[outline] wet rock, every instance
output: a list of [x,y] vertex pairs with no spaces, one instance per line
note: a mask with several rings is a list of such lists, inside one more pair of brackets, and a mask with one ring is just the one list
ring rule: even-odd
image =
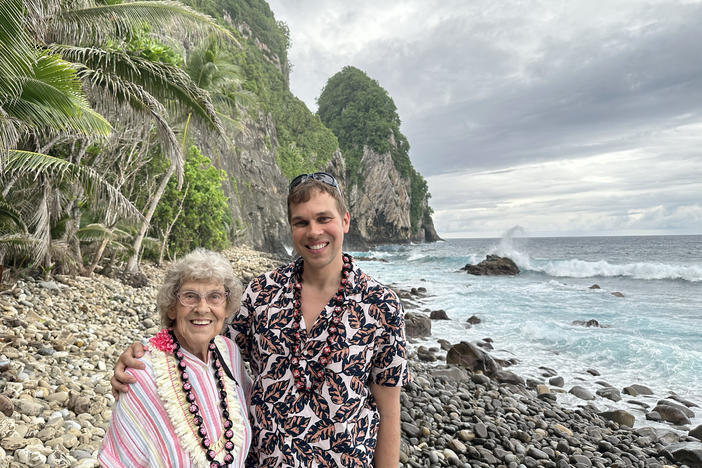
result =
[[499,366],[489,354],[483,351],[473,344],[464,341],[452,346],[447,353],[446,360],[447,364],[452,364],[459,365],[474,372],[479,371],[489,376],[493,375],[499,370]]
[[601,289],[599,285],[597,284],[593,284],[593,285],[588,288],[590,289]]
[[579,398],[585,400],[594,400],[595,398],[593,393],[587,389],[581,386],[576,385],[571,388],[568,392]]
[[693,418],[695,417],[695,413],[686,406],[677,403],[673,403],[672,401],[665,399],[658,401],[657,405],[665,405],[673,407],[678,409],[682,412],[689,418]]
[[506,257],[501,257],[494,255],[488,255],[485,260],[476,265],[468,264],[461,269],[465,271],[469,274],[476,275],[517,275],[520,271],[516,264],[510,259]]
[[432,351],[423,346],[419,346],[417,350],[417,357],[422,361],[427,362],[431,362],[436,361],[436,357]]
[[442,339],[437,340],[437,341],[440,346],[442,350],[447,351],[451,348],[452,344],[448,341],[444,339]]
[[431,335],[431,320],[426,316],[422,314],[414,312],[407,312],[405,315],[405,332],[407,337],[426,337]]
[[450,319],[447,314],[443,309],[439,309],[441,310],[437,310],[431,311],[430,315],[430,319],[433,320],[450,320]]
[[597,413],[605,419],[616,422],[621,425],[633,427],[635,421],[635,417],[630,413],[624,410],[615,410],[611,411],[608,411]]
[[646,386],[638,384],[634,384],[624,388],[623,393],[633,396],[646,395],[653,395],[653,391]]
[[469,324],[474,325],[479,324],[481,323],[481,319],[478,317],[474,315],[473,315],[467,319],[466,322]]
[[668,398],[668,399],[673,400],[689,408],[694,407],[700,407],[695,403],[690,401],[683,398],[676,394],[671,394]]
[[693,429],[689,431],[688,435],[692,437],[694,437],[702,441],[702,425],[699,425]]
[[676,461],[677,463],[684,464],[692,468],[702,468],[702,443],[692,442],[694,443],[677,443],[664,447],[661,452],[670,459]]
[[620,292],[616,291],[615,292],[611,292],[611,295],[622,298],[624,297],[624,294]]
[[596,319],[591,319],[586,321],[582,320],[575,320],[571,322],[572,325],[588,327],[605,328],[605,327],[600,324]]
[[597,395],[608,399],[616,402],[621,400],[621,395],[618,389],[610,387],[606,387],[597,390],[596,393]]
[[687,415],[679,408],[662,404],[658,404],[653,410],[653,412],[658,413],[662,420],[678,425],[689,425],[690,421]]
[[563,387],[564,385],[564,378],[560,376],[556,376],[549,379],[549,384],[556,387]]
[[499,370],[494,373],[494,378],[498,381],[502,383],[507,383],[511,384],[524,386],[525,382],[523,378],[512,372],[503,370]]

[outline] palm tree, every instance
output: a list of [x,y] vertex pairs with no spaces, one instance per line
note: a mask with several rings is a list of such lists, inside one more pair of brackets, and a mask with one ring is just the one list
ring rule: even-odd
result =
[[0,0],[0,111],[0,184],[3,188],[0,198],[0,266],[7,253],[30,255],[44,259],[44,264],[50,264],[47,255],[51,244],[47,241],[44,211],[37,209],[47,205],[40,202],[31,207],[27,198],[17,197],[17,182],[21,186],[23,176],[32,175],[35,181],[54,176],[79,179],[92,191],[104,189],[108,205],[121,204],[120,209],[133,210],[132,204],[113,191],[97,174],[58,162],[44,154],[16,149],[18,145],[38,144],[39,140],[58,134],[71,135],[104,136],[110,132],[112,126],[99,114],[92,110],[81,89],[81,82],[71,64],[37,46],[29,27],[28,18],[39,5],[18,0]]
[[[168,119],[190,112],[198,120],[219,131],[221,126],[208,95],[193,83],[186,74],[176,67],[132,56],[117,47],[108,47],[108,38],[128,38],[146,23],[157,33],[178,35],[189,40],[214,30],[221,36],[233,37],[207,17],[173,1],[130,2],[112,5],[98,4],[90,0],[80,0],[70,3],[53,0],[0,0],[0,79],[0,168],[12,154],[14,165],[26,170],[2,174],[6,196],[18,177],[28,175],[41,156],[24,151],[7,150],[21,144],[25,146],[33,142],[36,147],[50,135],[78,133],[91,136],[107,134],[110,127],[106,120],[88,106],[76,78],[81,79],[98,110],[106,114],[123,114],[126,109],[130,118],[149,118],[157,128],[165,156],[169,159],[170,165],[148,207],[134,245],[134,255],[127,268],[136,269],[140,246],[154,210],[170,177],[175,173],[182,182],[183,153]],[[49,193],[45,193],[38,206],[48,206]],[[19,142],[22,134],[28,135],[27,141]],[[46,85],[50,78],[57,78],[52,82]],[[44,223],[42,233],[48,232]],[[40,174],[48,178],[54,174]],[[43,215],[43,221],[51,218]]]
[[85,0],[72,8],[60,8],[50,16],[49,27],[44,37],[48,49],[59,54],[65,59],[81,65],[77,73],[89,86],[89,91],[98,103],[109,103],[106,112],[116,107],[129,110],[132,118],[149,118],[157,128],[162,150],[170,163],[144,213],[144,219],[134,240],[133,253],[127,264],[127,271],[136,271],[143,240],[157,205],[162,197],[168,182],[174,173],[178,178],[178,187],[182,182],[184,160],[182,149],[170,123],[174,120],[185,120],[186,113],[197,121],[221,133],[222,127],[208,94],[199,87],[179,67],[149,60],[129,54],[119,48],[106,46],[108,37],[130,37],[146,23],[154,34],[169,35],[184,40],[191,40],[213,31],[236,42],[232,36],[209,17],[174,1],[127,2],[114,5],[101,5]]
[[[52,246],[56,247],[60,244],[53,243],[50,231],[53,222],[61,210],[53,208],[53,205],[66,203],[60,199],[63,193],[57,185],[64,181],[78,182],[87,198],[92,204],[91,208],[97,212],[103,212],[105,219],[129,218],[138,219],[142,217],[134,205],[116,189],[91,168],[43,154],[12,150],[7,159],[5,167],[0,179],[30,179],[28,184],[23,184],[14,190],[13,219],[28,220],[27,224],[32,233],[25,227],[24,232],[0,239],[0,259],[9,251],[25,251],[29,249],[45,270],[50,269],[52,264]],[[41,189],[36,189],[37,180]],[[9,204],[2,198],[3,205]]]

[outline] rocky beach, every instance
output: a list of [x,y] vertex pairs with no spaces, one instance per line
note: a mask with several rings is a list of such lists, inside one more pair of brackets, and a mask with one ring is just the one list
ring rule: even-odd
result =
[[[412,291],[397,290],[408,310],[408,330],[412,336],[411,366],[413,381],[403,389],[401,465],[408,467],[449,466],[472,467],[526,467],[683,466],[702,467],[702,427],[689,427],[682,418],[669,424],[669,430],[632,424],[631,414],[623,410],[602,414],[586,397],[578,407],[561,406],[558,399],[572,389],[559,382],[557,374],[545,366],[540,371],[544,378],[521,377],[508,371],[509,363],[489,355],[490,340],[479,343],[451,343],[432,340],[430,313],[422,312],[422,297],[428,293],[420,288]],[[49,281],[28,277],[5,282],[0,291],[0,467],[97,466],[96,454],[108,425],[113,401],[109,383],[114,361],[128,344],[154,334],[160,328],[153,298],[164,270],[148,264],[142,267],[149,284],[138,288],[99,274],[88,277],[56,276]],[[236,248],[225,251],[242,283],[280,263],[281,259],[245,248]],[[650,412],[663,419],[702,411],[695,403],[668,395]],[[620,390],[602,385],[603,394],[613,395]],[[633,385],[629,391],[646,391]],[[441,318],[439,310],[434,312],[435,321]],[[591,398],[609,398],[598,393]]]

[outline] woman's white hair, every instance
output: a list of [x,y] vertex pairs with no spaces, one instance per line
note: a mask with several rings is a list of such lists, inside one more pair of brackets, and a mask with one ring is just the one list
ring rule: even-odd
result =
[[232,315],[239,306],[240,298],[243,289],[240,281],[235,276],[229,261],[220,254],[203,248],[197,248],[170,266],[166,273],[164,281],[157,294],[157,304],[162,327],[173,327],[174,321],[167,315],[175,309],[178,301],[176,295],[183,283],[190,281],[197,281],[221,283],[228,292],[226,307],[228,317]]

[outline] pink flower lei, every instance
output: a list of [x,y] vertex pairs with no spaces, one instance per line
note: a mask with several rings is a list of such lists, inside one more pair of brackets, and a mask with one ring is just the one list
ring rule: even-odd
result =
[[149,340],[150,345],[163,352],[172,353],[175,348],[175,344],[169,332],[169,329],[165,328],[160,330],[156,335]]

